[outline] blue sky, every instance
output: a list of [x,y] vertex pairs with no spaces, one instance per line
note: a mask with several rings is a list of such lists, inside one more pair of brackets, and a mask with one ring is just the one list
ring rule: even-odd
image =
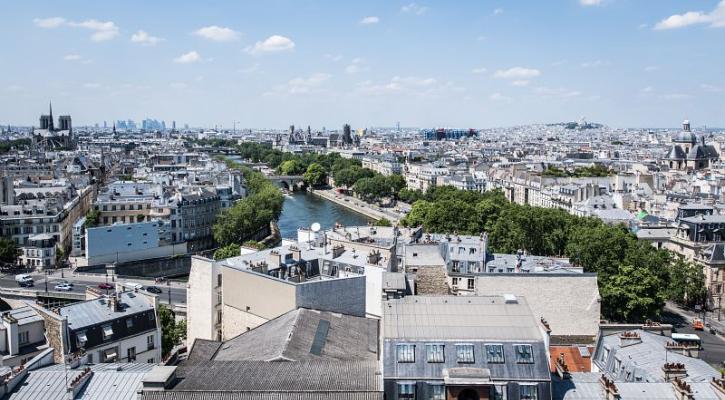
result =
[[418,126],[491,127],[577,119],[581,116],[616,127],[671,127],[688,117],[697,126],[725,126],[725,1],[685,0],[431,1],[178,1],[28,1],[5,1],[0,6],[3,22],[0,28],[0,123],[33,124],[52,98],[55,113],[70,113],[76,124],[149,117],[210,128],[214,125],[261,128],[281,128],[290,125],[336,128],[349,121],[353,126]]

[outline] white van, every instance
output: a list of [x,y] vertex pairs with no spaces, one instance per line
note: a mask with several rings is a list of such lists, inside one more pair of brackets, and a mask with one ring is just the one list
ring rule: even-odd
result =
[[19,286],[24,287],[30,287],[34,286],[34,282],[32,276],[28,274],[20,274],[15,276],[15,279]]

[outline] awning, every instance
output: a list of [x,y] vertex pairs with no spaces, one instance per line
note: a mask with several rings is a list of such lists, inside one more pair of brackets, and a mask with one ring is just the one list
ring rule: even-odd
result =
[[103,333],[105,337],[108,337],[113,335],[113,330],[111,326],[107,326],[103,327]]

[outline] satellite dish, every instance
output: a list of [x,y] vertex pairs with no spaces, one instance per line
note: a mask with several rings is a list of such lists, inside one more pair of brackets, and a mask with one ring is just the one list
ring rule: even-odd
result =
[[321,228],[321,225],[318,223],[316,222],[311,225],[311,230],[314,232],[319,232]]

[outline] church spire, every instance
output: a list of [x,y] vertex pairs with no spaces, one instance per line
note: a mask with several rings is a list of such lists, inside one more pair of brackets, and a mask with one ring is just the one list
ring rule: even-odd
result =
[[50,131],[54,131],[54,120],[52,112],[52,103],[53,102],[49,101],[49,121],[48,130]]

